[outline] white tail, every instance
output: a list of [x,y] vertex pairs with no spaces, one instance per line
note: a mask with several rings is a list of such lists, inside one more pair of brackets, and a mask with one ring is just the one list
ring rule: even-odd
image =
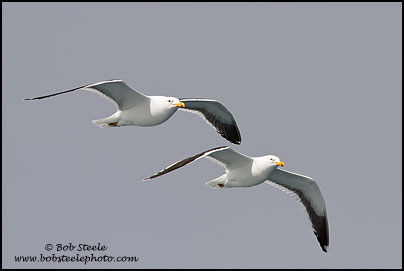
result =
[[217,178],[210,181],[206,182],[207,183],[205,184],[214,189],[217,189],[225,187],[225,183],[227,180],[227,174],[225,174]]
[[[116,124],[119,122],[119,116],[118,116],[115,114],[114,114],[110,116],[109,117],[97,120],[93,120],[92,122],[102,128],[109,127],[113,127],[120,126]],[[116,125],[113,125],[114,124]]]
[[108,124],[110,122],[106,122],[105,119],[100,119],[98,120],[93,120],[92,122],[102,128],[109,127]]

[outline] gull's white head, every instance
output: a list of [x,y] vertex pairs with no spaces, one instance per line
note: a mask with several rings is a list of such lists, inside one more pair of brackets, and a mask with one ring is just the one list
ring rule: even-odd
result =
[[184,103],[179,100],[179,99],[175,97],[157,96],[151,96],[152,98],[152,102],[155,106],[155,108],[158,108],[163,110],[164,111],[170,111],[175,112],[178,108],[183,107],[185,107]]
[[175,107],[183,107],[185,106],[183,102],[179,102],[181,101],[177,98],[173,97],[166,97],[166,100],[169,105]]
[[270,165],[282,166],[283,168],[285,164],[283,164],[285,163],[281,161],[279,157],[272,155],[268,155],[267,158],[269,162],[270,163],[272,164]]

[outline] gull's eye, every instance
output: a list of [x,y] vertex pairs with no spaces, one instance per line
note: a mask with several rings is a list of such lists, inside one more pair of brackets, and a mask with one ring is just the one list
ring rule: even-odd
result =
[[167,101],[171,103],[172,101],[173,100],[169,100]]

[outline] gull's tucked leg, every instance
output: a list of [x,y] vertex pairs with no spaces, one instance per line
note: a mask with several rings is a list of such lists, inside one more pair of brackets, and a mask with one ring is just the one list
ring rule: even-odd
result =
[[118,124],[118,122],[111,122],[113,123],[108,123],[108,126],[113,127],[119,127]]

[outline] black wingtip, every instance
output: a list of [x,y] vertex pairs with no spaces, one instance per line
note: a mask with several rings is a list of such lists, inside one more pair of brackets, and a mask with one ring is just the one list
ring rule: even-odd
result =
[[329,235],[328,220],[326,216],[322,216],[324,217],[320,217],[319,216],[320,220],[315,218],[315,221],[320,221],[312,225],[316,225],[316,230],[314,230],[314,232],[316,236],[321,248],[324,252],[328,252],[329,240]]
[[234,144],[240,145],[241,143],[241,135],[236,123],[234,121],[232,125],[224,125],[218,129],[218,131],[222,136],[223,137],[229,141]]
[[241,141],[235,141],[231,143],[239,145],[241,144]]
[[241,144],[241,141],[237,141],[231,140],[225,137],[224,138],[226,139],[230,142],[234,144],[239,145]]

